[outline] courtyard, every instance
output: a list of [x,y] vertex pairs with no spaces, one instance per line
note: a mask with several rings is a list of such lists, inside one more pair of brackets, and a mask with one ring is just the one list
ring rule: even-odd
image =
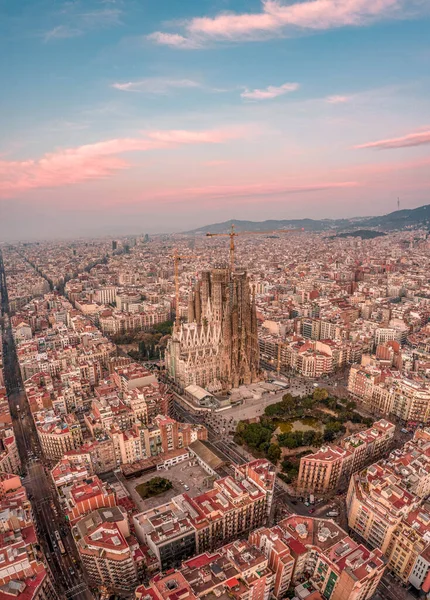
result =
[[[167,469],[149,472],[141,476],[135,478],[122,481],[139,510],[142,511],[162,505],[168,502],[174,497],[180,494],[186,493],[192,497],[200,495],[212,487],[213,479],[199,464],[193,464],[193,461],[188,460]],[[172,488],[165,492],[144,500],[140,496],[136,489],[136,487],[153,479],[155,477],[161,477],[169,480],[172,484]],[[189,487],[188,491],[185,486]]]

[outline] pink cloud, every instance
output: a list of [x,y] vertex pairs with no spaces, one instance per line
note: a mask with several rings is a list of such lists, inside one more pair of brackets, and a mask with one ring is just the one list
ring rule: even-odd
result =
[[116,83],[112,84],[112,87],[120,91],[129,92],[136,92],[152,94],[168,94],[171,90],[183,88],[192,88],[201,87],[198,82],[188,79],[172,79],[161,77],[154,77],[122,83]]
[[197,144],[201,143],[206,144],[215,144],[222,143],[229,140],[245,137],[250,130],[248,127],[232,127],[228,129],[201,131],[172,130],[166,131],[153,131],[146,134],[151,140],[165,144]]
[[323,30],[346,26],[358,26],[367,24],[375,20],[405,16],[425,10],[424,4],[419,0],[306,0],[287,4],[279,0],[262,0],[260,13],[221,13],[214,17],[197,17],[186,22],[183,34],[175,33],[155,32],[148,37],[156,43],[186,49],[199,48],[212,41],[236,41],[259,40],[281,35],[299,30]]
[[202,46],[200,44],[197,40],[196,41],[179,34],[166,33],[160,32],[155,32],[147,36],[150,40],[158,44],[162,45],[166,45],[179,48],[186,49],[196,49]]
[[345,103],[351,100],[351,96],[333,95],[325,98],[325,101],[330,104],[336,104]]
[[343,181],[341,182],[322,182],[306,184],[279,183],[275,184],[260,183],[256,184],[234,185],[209,185],[201,187],[194,187],[164,191],[154,192],[150,194],[145,194],[145,198],[175,200],[180,201],[193,198],[210,199],[219,198],[237,198],[244,197],[248,198],[284,194],[311,193],[320,191],[350,188],[360,185],[354,181]]
[[188,144],[217,144],[244,136],[245,128],[231,128],[233,129],[202,131],[189,131],[179,130],[146,132],[145,137],[139,138],[120,138],[84,145],[76,148],[62,149],[46,154],[40,158],[21,161],[10,161],[0,160],[0,198],[12,197],[18,193],[38,188],[60,187],[86,181],[105,178],[113,175],[117,171],[129,168],[130,164],[123,159],[119,155],[130,152],[143,152],[156,149],[173,148]]
[[267,88],[261,89],[248,90],[248,89],[241,93],[241,97],[245,99],[257,100],[261,100],[272,99],[279,96],[295,91],[299,88],[299,83],[286,83],[280,86],[268,86]]
[[371,148],[380,149],[395,149],[407,147],[412,147],[430,144],[430,130],[408,134],[401,137],[376,141],[354,146],[354,148],[359,149]]

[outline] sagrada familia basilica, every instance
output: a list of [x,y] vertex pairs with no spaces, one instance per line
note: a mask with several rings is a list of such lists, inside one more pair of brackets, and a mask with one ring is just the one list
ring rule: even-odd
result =
[[249,384],[260,380],[258,339],[255,300],[246,271],[218,267],[202,273],[201,281],[196,285],[189,299],[188,323],[176,323],[165,354],[166,366],[169,375],[184,388],[192,384],[198,385],[213,393],[225,392],[242,384]]

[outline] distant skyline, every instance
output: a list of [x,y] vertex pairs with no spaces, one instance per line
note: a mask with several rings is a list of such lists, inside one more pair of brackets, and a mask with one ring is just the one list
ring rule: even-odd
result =
[[384,214],[396,210],[398,196],[404,209],[430,204],[430,4],[421,0],[183,0],[22,0],[15,2],[0,0],[0,39],[2,92],[0,99],[0,241],[182,231],[231,219],[253,220],[305,218],[336,218]]

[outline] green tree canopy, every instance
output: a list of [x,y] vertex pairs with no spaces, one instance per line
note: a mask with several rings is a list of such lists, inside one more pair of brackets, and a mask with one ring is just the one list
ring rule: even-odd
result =
[[278,444],[272,443],[269,447],[267,451],[267,457],[270,461],[276,465],[280,458],[282,453],[281,449]]
[[316,388],[313,393],[313,399],[318,402],[323,401],[328,399],[329,395],[327,390],[323,388]]

